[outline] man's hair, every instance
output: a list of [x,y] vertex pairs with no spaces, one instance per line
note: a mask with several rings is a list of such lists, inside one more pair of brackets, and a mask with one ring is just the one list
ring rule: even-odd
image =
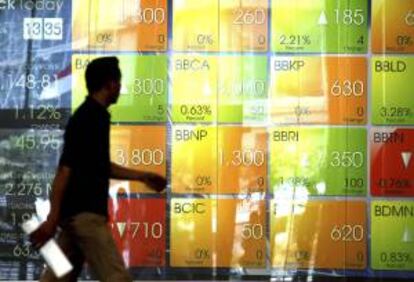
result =
[[86,69],[85,76],[87,89],[90,95],[91,94],[102,89],[108,81],[115,80],[120,80],[121,74],[119,67],[119,61],[117,57],[102,57],[93,60],[88,64]]

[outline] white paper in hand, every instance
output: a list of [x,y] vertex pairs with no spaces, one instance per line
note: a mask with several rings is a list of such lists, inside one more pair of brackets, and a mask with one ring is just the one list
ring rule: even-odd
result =
[[[57,278],[60,278],[70,272],[74,268],[59,247],[53,238],[52,238],[41,247],[39,251],[42,256],[48,265],[53,271]],[[39,220],[35,215],[32,218],[22,223],[22,228],[27,235],[29,235],[37,229],[41,224]]]

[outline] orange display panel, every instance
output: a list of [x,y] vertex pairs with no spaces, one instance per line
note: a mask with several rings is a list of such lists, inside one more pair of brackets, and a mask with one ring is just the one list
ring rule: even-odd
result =
[[170,265],[174,267],[213,267],[213,257],[215,257],[214,240],[216,233],[216,227],[214,227],[213,215],[215,206],[215,200],[205,199],[181,199],[171,198],[170,249]]
[[181,126],[173,126],[172,134],[171,179],[172,193],[215,193],[217,189],[217,128],[213,126],[197,126],[183,125]]
[[167,29],[168,19],[167,0],[143,0],[139,1],[131,0],[114,1],[110,0],[94,0],[90,1],[74,0],[72,4],[73,15],[72,30],[72,46],[74,50],[87,50],[92,49],[99,50],[122,51],[165,51],[167,46]]
[[220,0],[220,51],[237,51],[241,52],[252,51],[267,51],[268,12],[268,0]]
[[217,217],[218,231],[216,235],[217,263],[217,267],[238,267],[261,268],[265,268],[266,250],[266,225],[265,200],[247,200],[225,199],[221,199],[217,201]]
[[372,49],[373,53],[414,53],[414,0],[376,0],[372,2]]
[[366,203],[361,201],[307,201],[305,197],[303,201],[271,200],[271,257],[272,267],[278,268],[295,269],[299,268],[320,269],[328,268],[337,269],[364,269],[367,263],[366,224]]
[[327,124],[366,124],[367,96],[367,66],[366,59],[362,57],[279,57],[272,57],[271,74],[271,116],[273,121],[279,123],[304,123]]
[[109,224],[118,249],[128,267],[141,266],[165,266],[165,237],[167,232],[165,226],[166,217],[165,206],[165,199],[136,199],[114,198],[109,201],[109,211],[110,217]]
[[218,153],[219,171],[218,173],[219,177],[218,193],[240,193],[265,192],[267,185],[267,136],[266,129],[261,127],[224,126],[220,126],[218,131],[219,135]]
[[[112,126],[111,131],[111,145],[110,152],[112,161],[117,164],[138,170],[156,173],[165,177],[166,175],[166,126],[137,126],[123,125],[121,126]],[[125,193],[148,193],[155,192],[141,182],[135,181],[129,181],[111,180],[110,190],[112,195],[120,192]]]

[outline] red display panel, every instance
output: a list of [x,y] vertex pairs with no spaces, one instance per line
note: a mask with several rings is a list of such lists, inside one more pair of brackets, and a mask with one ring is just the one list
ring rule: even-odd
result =
[[414,196],[414,162],[413,158],[414,146],[414,129],[390,128],[375,128],[371,133],[371,193],[375,196]]
[[165,236],[166,232],[165,225],[165,216],[166,212],[164,199],[136,199],[119,198],[109,200],[110,227],[119,251],[127,267],[148,266],[165,266]]

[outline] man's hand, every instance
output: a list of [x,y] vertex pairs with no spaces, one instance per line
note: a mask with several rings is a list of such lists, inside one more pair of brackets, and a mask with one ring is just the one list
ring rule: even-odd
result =
[[47,222],[42,223],[39,228],[30,234],[30,239],[34,247],[38,249],[44,245],[49,239],[53,237],[55,233],[57,228],[60,211],[61,204],[65,190],[71,174],[71,168],[64,165],[58,167],[57,172],[52,185],[51,198],[50,196],[51,205],[51,209],[46,221]]
[[166,179],[158,174],[154,173],[137,170],[127,168],[111,162],[111,178],[126,180],[141,181],[154,190],[158,192],[163,191],[166,187],[167,183]]
[[154,173],[147,172],[144,174],[143,181],[144,183],[153,189],[158,192],[162,192],[165,188],[166,189],[167,182],[165,178],[159,175]]
[[49,239],[53,237],[56,231],[57,227],[57,222],[53,220],[48,220],[41,224],[39,228],[30,234],[30,240],[32,243],[35,249],[40,249]]

